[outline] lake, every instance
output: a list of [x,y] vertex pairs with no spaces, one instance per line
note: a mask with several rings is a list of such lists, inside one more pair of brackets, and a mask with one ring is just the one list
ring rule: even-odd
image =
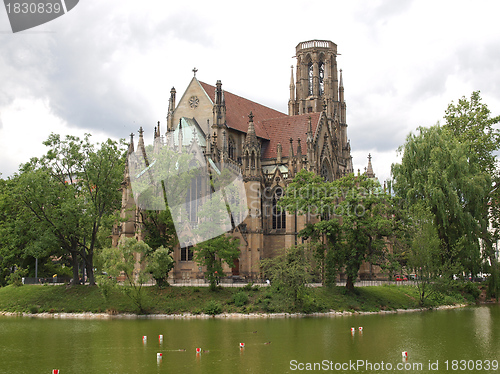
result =
[[[412,313],[361,315],[335,317],[226,319],[194,319],[72,320],[17,317],[0,317],[0,374],[51,374],[53,369],[60,369],[60,374],[125,373],[280,373],[309,372],[358,372],[362,373],[383,372],[427,373],[464,372],[499,372],[498,363],[500,359],[500,305],[495,305]],[[409,354],[405,360],[401,355],[405,350]],[[198,355],[195,348],[201,348],[202,352]],[[163,335],[163,341],[159,341],[159,334]],[[157,353],[163,354],[159,361]]]

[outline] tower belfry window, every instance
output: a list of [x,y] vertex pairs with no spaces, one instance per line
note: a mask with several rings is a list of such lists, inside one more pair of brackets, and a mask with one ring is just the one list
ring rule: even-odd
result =
[[323,62],[319,62],[318,66],[319,70],[319,95],[322,96],[324,92],[324,82],[325,70],[325,66]]
[[313,95],[313,64],[311,61],[308,65],[308,95],[311,96]]

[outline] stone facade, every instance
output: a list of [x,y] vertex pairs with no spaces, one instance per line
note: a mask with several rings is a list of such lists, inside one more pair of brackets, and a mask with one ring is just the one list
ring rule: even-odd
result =
[[[232,229],[229,234],[240,238],[240,257],[231,267],[226,266],[225,275],[253,279],[259,279],[259,264],[261,259],[272,256],[281,249],[289,247],[302,241],[296,234],[306,225],[306,217],[285,213],[276,204],[288,184],[301,168],[320,174],[327,180],[332,180],[353,172],[350,144],[347,135],[346,107],[342,74],[337,68],[337,46],[330,41],[313,40],[299,43],[296,48],[297,65],[294,71],[292,66],[288,115],[223,90],[220,80],[213,86],[198,80],[194,69],[194,76],[178,103],[175,88],[171,89],[167,118],[167,133],[178,131],[182,123],[193,125],[193,138],[180,141],[186,148],[191,143],[196,142],[207,159],[223,168],[229,167],[242,173],[248,205],[248,215],[242,223]],[[139,209],[135,205],[130,184],[130,176],[127,168],[123,185],[122,218],[126,219],[114,233],[115,243],[121,235],[142,237]],[[186,254],[185,249],[177,247],[173,254],[176,265],[170,277],[177,279],[198,279],[203,277],[203,270]],[[155,144],[164,145],[159,123],[154,132]],[[143,131],[141,127],[136,153],[144,153]],[[129,153],[134,152],[134,143],[131,137]]]

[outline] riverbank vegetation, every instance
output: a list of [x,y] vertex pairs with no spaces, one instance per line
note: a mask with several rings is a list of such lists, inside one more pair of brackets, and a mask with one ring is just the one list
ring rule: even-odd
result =
[[[388,310],[416,308],[420,306],[417,287],[409,285],[390,285],[363,287],[357,287],[354,293],[348,293],[344,287],[306,287],[297,303],[295,297],[282,292],[275,286],[261,287],[249,284],[243,287],[218,287],[215,292],[206,287],[144,287],[142,293],[142,314],[176,314],[189,313],[193,314],[246,313],[271,313],[294,312],[309,313],[334,311],[373,312]],[[77,285],[70,288],[64,285],[26,285],[19,287],[11,285],[0,289],[0,311],[9,312],[42,313],[79,313],[86,312],[115,314],[120,313],[139,313],[137,305],[118,288],[110,288],[105,298],[100,288]],[[470,303],[474,303],[480,292],[478,284],[470,282],[454,282],[438,289],[426,301],[426,307]]]

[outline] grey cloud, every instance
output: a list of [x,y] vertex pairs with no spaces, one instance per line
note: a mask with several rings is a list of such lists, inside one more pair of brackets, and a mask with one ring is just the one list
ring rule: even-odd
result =
[[[459,48],[456,52],[457,73],[463,75],[465,79],[471,82],[475,90],[486,90],[493,94],[500,95],[500,67],[498,63],[500,60],[500,51],[498,47],[498,42],[483,45],[465,45]],[[461,93],[467,96],[471,93]]]
[[399,15],[406,12],[411,6],[413,1],[389,0],[381,2],[378,6],[373,7],[365,7],[372,4],[371,2],[363,2],[362,5],[363,9],[358,10],[356,17],[362,21],[375,29],[376,25],[382,23],[382,24],[386,22],[391,18]]
[[[25,34],[13,39],[12,35],[0,35],[0,79],[2,86],[0,93],[0,105],[8,105],[17,97],[34,97],[47,99],[54,113],[68,122],[68,126],[106,131],[110,136],[122,137],[141,125],[154,124],[158,119],[151,109],[148,98],[135,91],[118,70],[122,67],[121,60],[126,63],[127,56],[145,54],[154,47],[168,49],[168,42],[174,38],[197,44],[209,44],[209,29],[195,14],[188,13],[167,15],[162,22],[153,22],[146,16],[114,13],[110,4],[103,3],[100,9],[91,4],[81,4],[70,23],[61,23],[51,27],[57,31],[51,33]],[[151,73],[145,67],[133,72],[135,81],[140,74]],[[177,50],[174,58],[183,58]],[[194,20],[195,28],[188,23]]]
[[454,68],[453,64],[451,60],[429,63],[427,69],[423,73],[418,76],[418,82],[413,88],[408,99],[417,101],[432,96],[443,94],[446,90],[446,82],[450,73]]

